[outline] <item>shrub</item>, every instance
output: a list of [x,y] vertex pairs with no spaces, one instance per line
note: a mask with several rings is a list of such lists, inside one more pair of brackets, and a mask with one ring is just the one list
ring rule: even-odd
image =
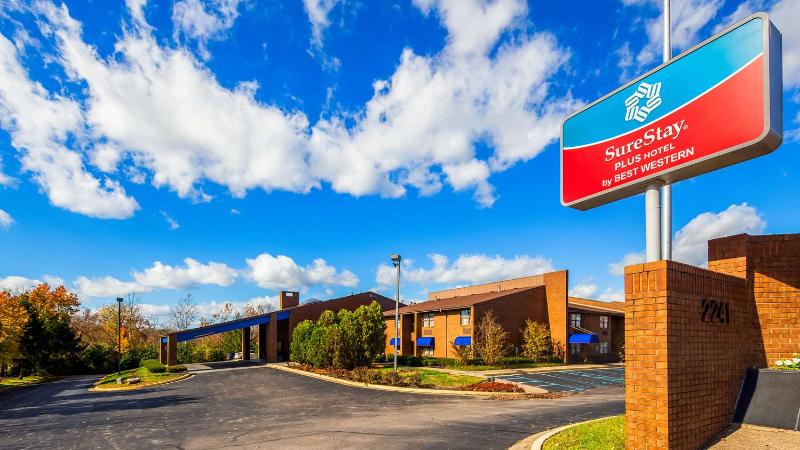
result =
[[172,366],[166,366],[166,372],[169,373],[178,373],[185,372],[187,371],[187,367],[183,365],[174,365]]
[[423,383],[422,376],[420,372],[416,370],[414,370],[403,379],[402,382],[405,386],[412,387],[422,387]]
[[376,301],[368,306],[360,306],[353,312],[344,309],[335,314],[331,311],[324,311],[317,322],[305,321],[299,324],[293,331],[291,349],[291,357],[293,361],[319,368],[338,368],[349,369],[368,366],[383,351],[385,344],[385,324],[380,306]]
[[81,359],[84,369],[90,373],[108,373],[117,370],[116,352],[112,349],[100,343],[92,343],[84,348],[81,353]]
[[151,359],[142,361],[142,366],[150,372],[153,373],[164,373],[166,370],[166,366],[162,365],[158,360],[154,359]]
[[548,325],[528,319],[521,331],[523,340],[522,352],[524,356],[534,359],[536,361],[540,361],[548,357],[552,352],[550,333]]
[[506,354],[509,347],[507,342],[508,338],[508,333],[496,320],[493,311],[489,310],[483,317],[477,327],[475,349],[479,355],[487,365],[496,365],[500,358]]
[[473,349],[471,345],[462,346],[458,346],[453,342],[451,342],[451,346],[454,352],[455,356],[454,360],[456,364],[462,366],[467,365],[472,357],[473,353]]

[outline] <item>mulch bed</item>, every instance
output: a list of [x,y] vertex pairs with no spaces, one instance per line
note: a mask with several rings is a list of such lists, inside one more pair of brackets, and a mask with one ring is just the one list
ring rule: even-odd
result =
[[524,393],[525,390],[514,384],[494,381],[484,381],[464,386],[460,389],[467,391],[492,392],[513,393]]

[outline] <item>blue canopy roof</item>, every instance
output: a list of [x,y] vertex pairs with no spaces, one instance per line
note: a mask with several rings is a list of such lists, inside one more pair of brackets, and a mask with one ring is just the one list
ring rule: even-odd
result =
[[569,337],[568,343],[573,344],[588,344],[599,343],[599,337],[595,334],[587,334],[582,333],[578,334],[574,334]]
[[249,327],[264,324],[270,323],[270,315],[267,314],[258,316],[221,323],[183,331],[178,333],[176,337],[176,342],[182,342],[206,336],[225,332]]
[[290,312],[288,311],[280,311],[282,312],[278,312],[277,315],[276,319],[279,320],[284,320],[289,319],[290,315]]
[[418,339],[417,337],[416,345],[419,347],[433,347],[434,345],[434,338],[432,337],[419,337]]
[[454,341],[454,345],[459,346],[467,346],[471,345],[471,337],[469,336],[457,336]]
[[[400,345],[400,340],[396,338],[391,338],[390,341],[390,345],[392,346],[399,347]],[[397,344],[395,344],[395,342],[397,339]]]

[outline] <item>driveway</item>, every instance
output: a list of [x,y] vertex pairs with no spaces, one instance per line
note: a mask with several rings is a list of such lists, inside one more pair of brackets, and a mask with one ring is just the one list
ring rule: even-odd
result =
[[521,371],[517,373],[496,376],[495,378],[502,380],[512,381],[544,389],[551,392],[580,392],[605,387],[624,386],[624,367],[616,368],[569,370],[563,370],[540,372],[527,372]]
[[54,383],[20,389],[0,394],[0,448],[209,448],[232,447],[257,448],[331,448],[335,447],[390,448],[506,448],[530,434],[567,423],[623,413],[625,396],[621,388],[597,389],[563,399],[505,401],[385,392],[346,386],[262,367],[245,368],[202,371],[188,380],[153,389],[119,393],[91,393],[86,390],[97,379],[93,377],[69,377]]

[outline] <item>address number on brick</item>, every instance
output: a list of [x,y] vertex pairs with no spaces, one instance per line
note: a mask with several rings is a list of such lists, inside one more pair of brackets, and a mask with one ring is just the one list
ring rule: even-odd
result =
[[721,323],[728,324],[730,321],[730,309],[729,302],[707,299],[703,299],[701,303],[702,309],[701,321],[708,323]]

